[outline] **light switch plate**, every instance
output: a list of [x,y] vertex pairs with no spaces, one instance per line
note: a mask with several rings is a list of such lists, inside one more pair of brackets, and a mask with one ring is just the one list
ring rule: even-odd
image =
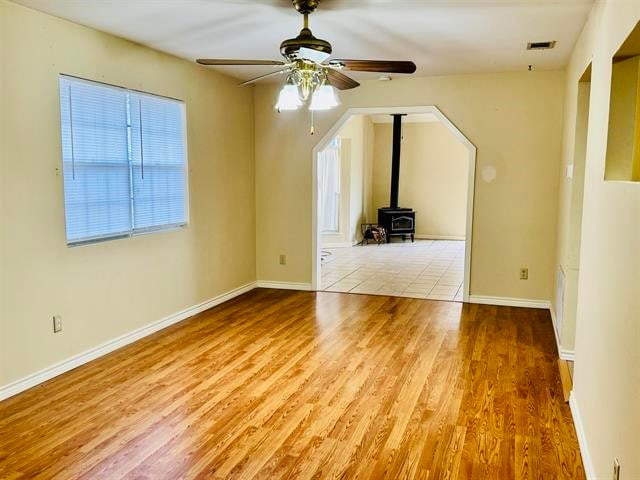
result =
[[566,168],[566,178],[572,179],[573,177],[573,164],[569,164]]
[[54,315],[53,318],[53,329],[54,333],[59,333],[62,329],[62,319],[60,315]]

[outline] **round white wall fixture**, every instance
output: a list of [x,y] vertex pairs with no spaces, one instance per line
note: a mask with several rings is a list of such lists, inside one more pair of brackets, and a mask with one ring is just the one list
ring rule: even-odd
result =
[[481,172],[481,176],[484,182],[489,183],[493,182],[496,179],[497,175],[497,171],[495,167],[491,165],[486,166],[482,167]]

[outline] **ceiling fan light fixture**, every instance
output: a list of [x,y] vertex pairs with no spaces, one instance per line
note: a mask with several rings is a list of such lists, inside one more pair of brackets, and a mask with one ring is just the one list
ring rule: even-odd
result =
[[303,27],[295,38],[285,39],[280,46],[280,52],[285,61],[268,60],[210,59],[197,59],[198,64],[215,66],[236,65],[269,65],[278,67],[278,69],[242,82],[241,87],[277,75],[287,74],[287,79],[279,93],[275,107],[278,112],[296,110],[306,104],[311,112],[312,124],[314,111],[328,110],[340,104],[336,89],[343,91],[361,86],[357,81],[341,72],[352,71],[372,72],[382,74],[379,80],[386,81],[392,80],[388,74],[413,74],[416,70],[416,65],[412,61],[389,60],[331,59],[332,47],[328,41],[315,37],[309,27],[309,16],[323,0],[288,0],[304,18]]
[[288,111],[297,110],[302,104],[302,103],[299,97],[298,88],[290,77],[285,84],[280,92],[279,96],[278,101],[275,107],[278,111]]
[[309,109],[312,111],[328,110],[337,106],[341,103],[340,102],[334,88],[330,85],[324,84],[315,91],[312,97]]

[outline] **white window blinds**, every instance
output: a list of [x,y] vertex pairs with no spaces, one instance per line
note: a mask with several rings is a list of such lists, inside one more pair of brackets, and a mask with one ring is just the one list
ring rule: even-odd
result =
[[185,225],[187,221],[186,160],[184,105],[179,101],[140,93],[65,76],[60,76],[61,125],[67,243],[74,244],[126,236]]

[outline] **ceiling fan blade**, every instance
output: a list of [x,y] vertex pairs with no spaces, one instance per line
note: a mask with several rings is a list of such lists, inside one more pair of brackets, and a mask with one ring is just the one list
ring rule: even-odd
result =
[[386,61],[364,60],[340,59],[332,59],[327,63],[331,66],[337,67],[341,66],[348,70],[385,73],[403,73],[410,74],[416,72],[416,65],[411,61]]
[[224,59],[197,59],[196,62],[202,65],[231,65],[240,66],[244,65],[248,66],[257,65],[285,65],[285,63],[281,61],[269,60],[246,60]]
[[291,69],[292,68],[288,67],[279,70],[262,75],[251,79],[241,83],[237,86],[244,86],[255,82],[263,79],[269,77],[276,75],[285,73],[291,70]]
[[358,87],[360,84],[356,81],[340,72],[329,67],[326,71],[329,83],[336,88],[340,90],[346,90]]

